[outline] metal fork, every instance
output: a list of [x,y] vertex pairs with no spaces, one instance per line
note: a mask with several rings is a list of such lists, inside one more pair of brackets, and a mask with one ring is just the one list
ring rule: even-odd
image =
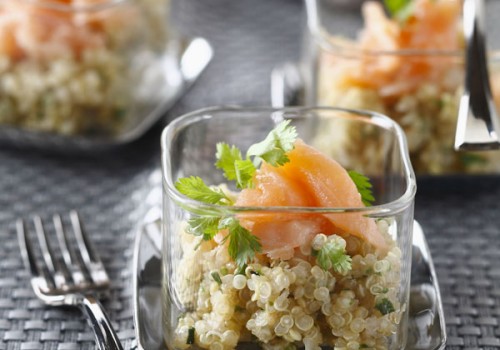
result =
[[99,295],[109,288],[110,282],[104,267],[83,230],[79,216],[75,210],[69,213],[74,235],[74,244],[77,249],[73,249],[60,215],[54,215],[53,220],[57,239],[62,259],[56,256],[41,218],[36,215],[33,220],[41,254],[41,259],[37,259],[32,242],[28,234],[25,221],[21,218],[17,222],[17,230],[21,254],[26,267],[32,273],[31,284],[36,295],[47,305],[56,306],[68,305],[80,307],[87,317],[94,332],[99,349],[114,350],[123,349],[116,334],[97,297]]

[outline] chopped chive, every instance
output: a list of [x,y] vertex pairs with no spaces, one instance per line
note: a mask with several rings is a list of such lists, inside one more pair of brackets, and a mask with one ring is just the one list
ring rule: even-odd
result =
[[195,340],[195,329],[194,327],[190,327],[188,331],[188,336],[186,342],[186,344],[190,344],[188,345],[194,344]]
[[243,264],[241,267],[240,265],[236,272],[237,275],[245,275],[245,271],[247,267],[247,264]]
[[220,286],[222,283],[222,281],[220,276],[219,273],[214,271],[214,272],[211,273],[211,275],[214,281],[218,283]]
[[246,310],[246,309],[238,305],[236,305],[235,308],[235,312],[242,312]]
[[385,298],[383,298],[377,303],[375,307],[384,315],[388,314],[395,311],[395,309],[392,303],[389,299]]

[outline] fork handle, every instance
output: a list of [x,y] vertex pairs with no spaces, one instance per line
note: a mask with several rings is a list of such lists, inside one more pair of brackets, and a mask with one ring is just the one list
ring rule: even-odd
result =
[[85,295],[82,301],[81,307],[88,319],[94,331],[98,348],[102,350],[123,350],[123,348],[114,329],[101,304],[97,299],[90,295]]

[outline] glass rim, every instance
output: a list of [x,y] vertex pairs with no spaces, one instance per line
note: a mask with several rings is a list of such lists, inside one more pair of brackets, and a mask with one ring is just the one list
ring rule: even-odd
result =
[[[175,119],[164,128],[161,137],[161,158],[162,182],[170,197],[186,209],[210,215],[220,215],[220,213],[232,214],[257,213],[255,214],[287,213],[300,214],[305,213],[312,214],[356,213],[375,217],[380,216],[386,216],[399,213],[412,205],[416,192],[416,178],[411,163],[406,138],[402,128],[394,121],[385,115],[372,111],[334,107],[285,107],[281,108],[261,107],[226,106],[215,106],[201,109],[182,115]],[[238,112],[244,112],[269,113],[269,115],[282,112],[287,113],[303,113],[312,111],[321,112],[337,112],[351,114],[357,118],[365,119],[373,124],[391,131],[395,134],[398,148],[402,158],[404,177],[406,181],[406,187],[403,194],[390,202],[364,207],[317,207],[295,206],[229,206],[210,204],[192,199],[180,193],[175,187],[170,174],[170,165],[168,147],[177,132],[200,120],[214,118],[212,113],[225,112],[234,112],[236,117]],[[353,118],[346,116],[338,116],[347,119]]]
[[91,12],[104,10],[112,7],[131,2],[130,0],[100,0],[90,4],[82,4],[62,3],[56,0],[41,0],[43,1],[35,0],[0,0],[0,4],[4,3],[8,3],[10,1],[14,1],[17,3],[23,3],[29,5],[46,9],[64,12]]
[[[348,57],[351,56],[370,56],[377,57],[394,56],[422,58],[422,57],[453,58],[464,61],[465,50],[444,50],[436,48],[437,49],[414,49],[386,50],[366,49],[359,47],[353,40],[353,45],[348,45],[343,43],[337,38],[328,37],[330,36],[319,28],[310,28],[310,35],[315,38],[323,50]],[[490,50],[489,55],[497,59],[500,57],[500,53]]]
[[[465,46],[463,50],[445,50],[437,48],[421,49],[413,49],[387,50],[363,49],[354,45],[350,47],[347,45],[340,45],[337,40],[331,38],[333,34],[325,30],[321,20],[320,11],[318,4],[321,0],[305,0],[306,26],[309,33],[314,39],[318,41],[321,46],[331,52],[354,55],[386,56],[421,57],[443,57],[463,59],[465,54]],[[488,50],[488,55],[495,60],[500,59],[500,53],[498,49]]]

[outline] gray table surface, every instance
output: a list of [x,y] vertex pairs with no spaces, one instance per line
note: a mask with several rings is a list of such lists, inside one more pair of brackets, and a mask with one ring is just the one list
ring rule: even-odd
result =
[[[165,116],[162,121],[141,139],[115,152],[83,157],[53,154],[5,147],[0,150],[0,349],[95,349],[93,334],[78,311],[44,307],[34,296],[29,284],[28,273],[23,269],[14,228],[15,219],[37,213],[45,216],[73,208],[78,209],[113,281],[110,298],[104,303],[126,349],[136,348],[133,321],[131,276],[133,239],[138,225],[146,210],[152,177],[157,176],[159,167],[159,137],[162,127],[174,117],[198,108],[222,104],[269,105],[269,74],[274,66],[285,61],[295,61],[299,58],[302,17],[302,4],[300,0],[176,0],[174,4],[175,18],[180,28],[189,35],[201,35],[211,42],[215,50],[214,60],[195,85]],[[449,349],[500,349],[500,177],[492,176],[480,178],[437,178],[419,179],[415,216],[423,226],[436,264],[446,316]]]

